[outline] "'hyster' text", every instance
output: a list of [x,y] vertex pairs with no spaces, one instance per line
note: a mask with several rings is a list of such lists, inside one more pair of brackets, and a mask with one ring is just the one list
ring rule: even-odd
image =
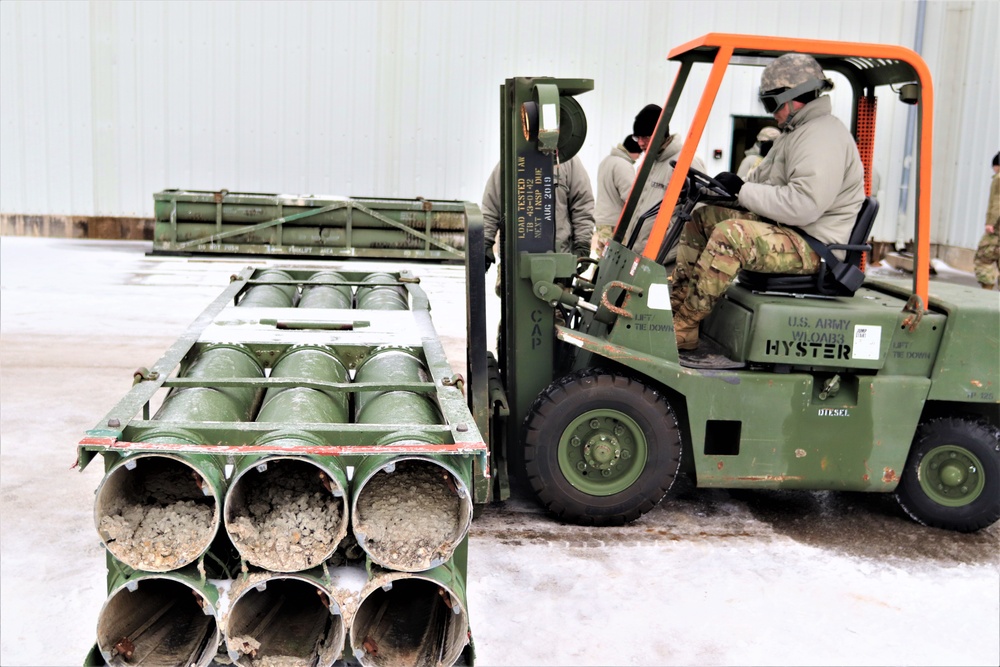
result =
[[815,342],[780,340],[767,339],[765,346],[765,354],[770,355],[809,358],[838,359],[850,359],[851,346],[847,344],[827,342],[828,343]]

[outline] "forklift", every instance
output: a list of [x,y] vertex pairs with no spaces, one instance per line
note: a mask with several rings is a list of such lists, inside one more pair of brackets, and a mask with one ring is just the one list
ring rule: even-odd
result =
[[[930,71],[917,53],[899,46],[711,33],[673,49],[668,56],[680,66],[647,152],[655,155],[666,139],[666,130],[694,67],[709,69],[700,101],[661,204],[648,214],[655,217],[648,243],[639,251],[627,231],[652,163],[641,166],[611,242],[594,268],[591,260],[554,252],[556,164],[577,154],[586,137],[586,118],[576,97],[594,88],[591,79],[509,78],[501,88],[503,215],[501,226],[501,319],[496,358],[486,348],[481,230],[470,229],[468,245],[469,405],[490,448],[491,500],[506,500],[519,482],[557,519],[584,525],[621,525],[635,520],[661,502],[682,473],[699,488],[827,490],[893,493],[909,517],[928,526],[971,533],[1000,519],[1000,305],[995,294],[951,284],[929,284],[933,94]],[[742,273],[701,326],[701,339],[723,362],[695,368],[678,356],[669,296],[671,287],[665,259],[695,205],[733,199],[715,179],[690,168],[725,73],[732,67],[761,67],[787,52],[810,54],[827,70],[847,79],[853,100],[850,124],[864,166],[866,192],[870,194],[878,90],[917,108],[916,206],[913,212],[914,272],[911,280],[868,276],[863,271],[877,201],[869,197],[863,206],[840,266],[825,264],[817,275],[789,277]],[[846,274],[857,279],[846,287],[839,280]]]

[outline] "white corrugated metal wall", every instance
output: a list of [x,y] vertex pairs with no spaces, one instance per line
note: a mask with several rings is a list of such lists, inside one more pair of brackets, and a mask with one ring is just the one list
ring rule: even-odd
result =
[[[153,192],[169,187],[478,200],[485,179],[499,155],[498,88],[505,76],[536,75],[594,78],[595,90],[580,97],[591,128],[581,156],[594,177],[599,159],[631,129],[632,116],[647,102],[664,102],[677,67],[664,59],[670,48],[708,32],[739,32],[914,45],[919,4],[910,0],[823,3],[811,1],[457,2],[246,2],[5,0],[0,7],[0,213],[150,216]],[[927,2],[922,52],[935,78],[937,97],[933,242],[973,248],[981,232],[992,155],[1000,145],[1000,2]],[[876,232],[879,240],[893,240],[904,156],[906,106],[882,98],[876,152],[883,206]],[[731,115],[762,115],[756,99],[756,74],[731,75],[698,151],[713,173],[730,162]],[[675,115],[671,128],[685,133],[695,102],[688,94]],[[714,148],[724,149],[722,160],[710,159]]]

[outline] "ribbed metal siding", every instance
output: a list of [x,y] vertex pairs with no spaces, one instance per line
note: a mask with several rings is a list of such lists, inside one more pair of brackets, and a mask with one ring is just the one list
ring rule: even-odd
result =
[[64,212],[72,210],[86,215],[93,210],[93,183],[89,20],[88,6],[84,3],[59,3],[1,2],[0,7],[0,212]]
[[[708,32],[738,32],[913,45],[918,3],[911,2],[446,2],[89,2],[0,2],[0,208],[3,212],[96,215],[151,215],[152,192],[168,187],[479,200],[485,179],[499,157],[498,88],[512,74],[595,78],[595,90],[580,97],[591,131],[581,156],[594,179],[598,162],[630,131],[633,115],[644,103],[665,101],[677,67],[665,59],[670,48]],[[928,3],[924,50],[938,89],[933,241],[973,247],[981,230],[990,158],[1000,142],[996,28],[1000,11],[992,2]],[[881,240],[894,237],[902,168],[906,108],[891,97],[880,99],[876,151],[883,205],[875,233]],[[752,71],[729,76],[698,152],[713,174],[731,163],[731,115],[763,115],[756,98],[757,74]],[[694,112],[695,96],[687,95],[676,112],[671,129],[685,134]],[[846,104],[834,91],[835,111],[846,118]],[[724,150],[721,161],[710,157],[715,147]]]
[[992,170],[989,162],[1000,149],[1000,43],[996,37],[1000,32],[1000,2],[953,2],[929,3],[924,53],[933,74],[938,111],[935,128],[934,178],[931,241],[973,249],[982,235]]

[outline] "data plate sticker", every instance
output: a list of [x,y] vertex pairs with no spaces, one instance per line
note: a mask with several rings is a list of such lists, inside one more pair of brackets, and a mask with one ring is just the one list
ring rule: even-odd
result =
[[667,284],[659,283],[649,285],[647,304],[650,309],[663,310],[671,310],[669,294],[669,288]]
[[863,325],[855,325],[854,332],[853,352],[852,356],[854,359],[873,360],[879,359],[881,332],[881,326]]
[[556,104],[552,103],[542,104],[542,131],[554,131],[558,130],[558,113]]

